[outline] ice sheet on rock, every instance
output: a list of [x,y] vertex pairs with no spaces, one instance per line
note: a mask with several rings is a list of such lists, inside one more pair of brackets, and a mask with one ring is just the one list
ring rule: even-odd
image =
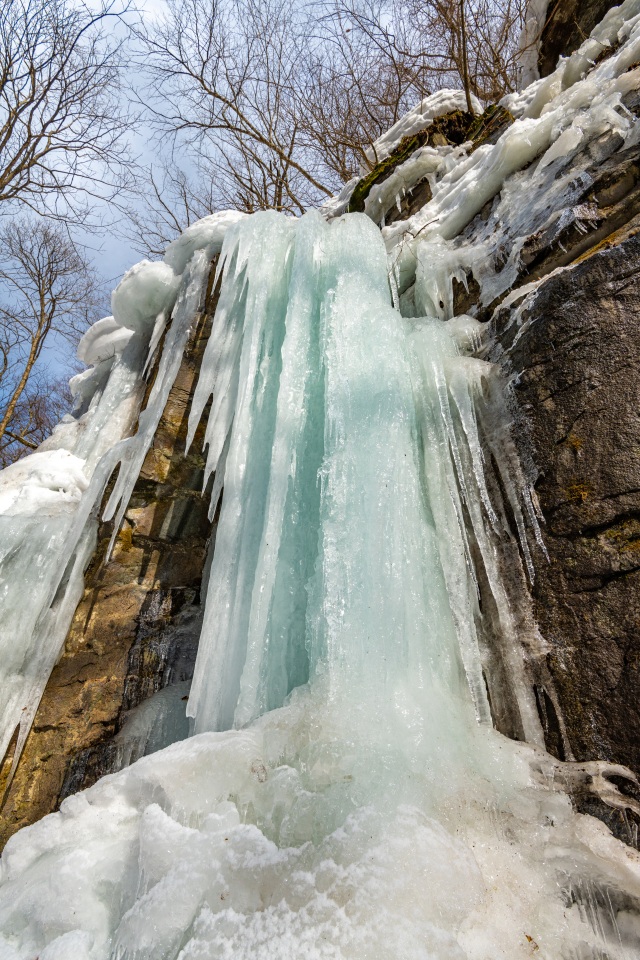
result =
[[[458,487],[471,469],[474,482],[465,495],[478,525],[497,520],[485,488],[480,441],[464,373],[446,379],[444,362],[457,356],[456,347],[445,326],[426,324],[425,365],[415,401],[419,410],[431,403],[429,443],[445,457],[432,496],[444,498],[436,526],[440,540],[448,538],[461,565],[444,586],[442,569],[456,566],[447,555],[443,559],[425,532],[416,544],[410,533],[425,527],[416,475],[410,368],[398,315],[389,307],[389,289],[382,267],[379,234],[360,216],[325,224],[316,213],[296,223],[266,213],[234,228],[225,241],[222,287],[211,340],[207,348],[191,414],[190,437],[210,397],[212,401],[206,440],[209,444],[207,474],[214,471],[225,492],[218,527],[200,648],[189,707],[198,730],[245,725],[267,710],[280,706],[290,691],[325,668],[345,680],[356,637],[365,630],[368,650],[387,617],[385,664],[413,662],[416,674],[435,676],[433,665],[411,625],[441,636],[452,608],[459,635],[439,661],[455,673],[464,665],[479,717],[490,720],[474,623],[475,590]],[[367,558],[383,556],[405,518],[404,556],[388,558],[388,570],[428,570],[435,586],[428,598],[421,594],[420,574],[411,592],[411,574],[403,573],[406,589],[365,579],[376,575]],[[319,590],[340,611],[346,589],[354,606],[357,588],[364,596],[348,627],[334,623],[329,608],[314,608]],[[334,378],[364,398],[369,388],[371,400],[362,410],[351,403],[343,413],[334,412]],[[521,674],[515,671],[526,728],[536,743],[540,735]],[[379,498],[381,464],[394,448],[393,469],[382,489],[392,492],[389,504]],[[470,318],[456,328],[459,342],[478,337],[477,322]],[[351,667],[362,683],[370,662],[361,649]],[[385,368],[361,346],[375,339],[382,344]],[[388,406],[376,408],[377,383],[384,383]],[[401,394],[407,434],[398,448]],[[390,595],[399,597],[399,609],[385,613],[371,598],[391,607]],[[356,504],[349,499],[351,487],[340,487],[345,477],[360,491]],[[378,464],[374,488],[367,497],[371,462]],[[344,509],[330,526],[327,510],[340,503]],[[516,510],[526,490],[512,484]],[[329,559],[355,557],[334,568]],[[443,692],[433,690],[429,698],[440,704]],[[224,464],[217,459],[225,443],[227,448]],[[376,666],[377,682],[386,675]]]
[[[496,606],[502,636],[509,638],[502,654],[510,692],[528,743],[544,744],[531,686],[528,681],[513,614],[500,569],[495,541],[512,535],[501,500],[491,495],[488,488],[504,490],[512,514],[516,519],[516,532],[530,574],[529,536],[539,538],[537,519],[531,507],[529,488],[509,436],[510,418],[502,399],[502,385],[497,372],[486,362],[458,355],[460,351],[472,354],[478,343],[480,324],[469,317],[443,324],[433,319],[407,320],[423,471],[449,598],[458,633],[462,657],[478,717],[489,724],[491,719],[477,630],[480,619],[476,565],[481,564]],[[493,461],[488,461],[483,452],[490,448]],[[494,468],[499,471],[499,485],[493,477]],[[441,451],[438,457],[433,456],[433,449]]]
[[141,373],[146,353],[140,335],[130,336],[121,356],[110,362],[98,392],[80,400],[75,416],[67,416],[37,452],[0,472],[0,610],[0,758],[4,756],[15,731],[19,731],[11,766],[14,771],[50,672],[58,658],[83,589],[83,574],[94,548],[97,525],[95,510],[113,468],[103,457],[133,427],[142,395]]
[[119,442],[116,463],[120,463],[120,471],[104,513],[104,519],[114,519],[114,531],[112,543],[117,535],[133,489],[148,450],[151,444],[179,368],[189,335],[202,307],[210,262],[205,251],[199,250],[193,257],[182,276],[169,330],[166,335],[164,346],[155,378],[145,409],[139,416],[137,430],[133,436]]
[[[294,234],[294,223],[265,213],[229,234],[222,254],[228,258],[214,328],[218,336],[210,341],[193,405],[191,431],[213,391],[209,425],[219,432],[210,439],[209,458],[215,458],[224,440],[224,419],[213,413],[230,394],[227,383],[242,383],[236,402],[224,472],[224,498],[218,528],[200,649],[189,707],[199,729],[245,724],[266,710],[281,705],[292,687],[305,682],[326,658],[329,635],[317,626],[328,614],[311,613],[307,603],[317,571],[314,548],[320,534],[320,496],[315,478],[330,469],[326,443],[345,426],[329,422],[330,350],[330,321],[353,325],[366,307],[372,336],[400,336],[383,270],[375,275],[382,249],[377,231],[364,218],[350,218],[326,226],[316,214],[302,218]],[[393,617],[406,626],[406,637],[398,626],[387,634],[387,643],[401,643],[401,648],[387,658],[420,657],[418,641],[411,645],[409,623],[426,622],[426,612],[410,614],[403,606]],[[397,477],[390,478],[386,489],[396,491],[395,506],[386,505],[374,535],[383,539],[401,504],[406,513],[418,494],[398,498]],[[393,442],[383,431],[397,428],[397,411],[390,407],[391,426],[377,421],[377,435],[369,423],[360,433],[387,451]],[[361,489],[367,489],[366,471],[376,451],[371,449],[341,465],[336,451],[334,469],[352,474],[356,467],[362,470]],[[356,544],[357,530],[368,526],[363,516],[343,515],[334,527]],[[352,372],[339,371],[334,375],[357,381],[363,331],[353,330]],[[379,556],[383,544],[376,539],[361,555]],[[395,459],[402,463],[413,454],[407,435],[405,448]],[[376,251],[372,267],[362,262],[362,249]],[[395,319],[381,326],[372,312],[376,309]],[[336,571],[336,603],[339,608],[343,571]],[[338,337],[343,353],[350,328],[347,324]],[[381,599],[389,593],[380,585],[369,590]],[[400,571],[408,562],[398,557],[392,564]],[[420,553],[413,566],[423,570],[425,560]],[[329,659],[345,668],[335,649]],[[373,621],[382,615],[369,601]],[[369,512],[379,508],[372,491]],[[448,659],[455,671],[456,655],[452,649]],[[360,658],[353,670],[367,672]],[[335,492],[332,504],[347,495]],[[371,385],[377,380],[373,370],[368,375]],[[255,256],[268,249],[273,257]],[[361,560],[361,576],[368,569]],[[410,434],[408,406],[406,431]]]
[[0,757],[4,757],[13,736],[17,734],[13,765],[14,769],[25,741],[45,684],[57,659],[75,609],[82,595],[84,569],[95,545],[95,531],[91,525],[70,552],[66,547],[78,498],[68,499],[61,493],[58,505],[50,495],[39,512],[0,516],[0,602],[2,606],[2,618],[0,622]]
[[[426,97],[402,117],[370,147],[365,152],[368,160],[373,165],[387,158],[394,150],[403,138],[410,136],[429,126],[436,118],[458,110],[466,111],[467,103],[464,91],[449,89],[444,89]],[[479,114],[483,112],[483,107],[474,95],[472,95],[472,105],[475,113]]]
[[433,192],[438,177],[451,168],[449,164],[464,155],[461,147],[432,147],[426,146],[415,151],[410,158],[400,165],[381,183],[373,186],[365,201],[365,212],[377,223],[381,222],[390,209],[410,190],[422,180],[428,180]]
[[116,772],[128,766],[142,757],[162,749],[168,745],[186,739],[189,735],[189,723],[186,713],[186,705],[190,684],[188,680],[172,684],[159,690],[123,716],[123,724],[113,740],[115,755],[110,764],[111,771]]
[[[451,243],[489,200],[500,194],[500,210],[486,226],[486,236],[477,241],[477,250],[460,250],[461,266],[467,254],[481,264],[484,241],[492,229],[493,250],[504,248],[509,252],[508,269],[502,269],[485,249],[486,266],[478,270],[484,285],[488,284],[494,297],[513,283],[519,250],[524,238],[545,224],[554,210],[558,195],[564,191],[566,204],[576,187],[568,161],[589,143],[607,132],[626,138],[633,130],[630,116],[621,104],[621,95],[637,86],[637,79],[626,70],[640,59],[640,26],[634,19],[640,8],[639,0],[629,0],[609,13],[599,31],[602,39],[595,39],[595,34],[552,75],[531,87],[531,96],[520,118],[507,128],[495,145],[482,145],[437,182],[432,200],[410,219],[384,228],[383,232],[401,295],[414,280],[419,251],[429,260],[429,243]],[[589,43],[602,50],[608,38],[619,34],[624,41],[620,49],[584,74],[592,66]],[[483,291],[484,302],[489,302],[489,294]],[[560,171],[568,169],[564,179]]]
[[224,495],[211,571],[199,654],[189,702],[189,716],[200,710],[199,721],[206,730],[231,726],[247,649],[247,630],[258,546],[264,519],[281,359],[295,222],[274,213],[263,213],[229,230],[223,248],[224,265],[223,282],[211,337],[206,349],[190,415],[189,440],[206,404],[213,393],[205,441],[208,445],[206,478],[218,468],[218,460],[229,437],[224,467]]

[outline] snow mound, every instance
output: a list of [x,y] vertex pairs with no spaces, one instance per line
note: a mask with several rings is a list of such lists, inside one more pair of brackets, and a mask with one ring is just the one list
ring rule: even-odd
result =
[[65,504],[78,501],[88,485],[88,481],[83,470],[84,461],[64,449],[36,452],[9,466],[0,472],[0,514],[7,516],[15,516],[21,514],[32,514],[37,511],[46,513]]

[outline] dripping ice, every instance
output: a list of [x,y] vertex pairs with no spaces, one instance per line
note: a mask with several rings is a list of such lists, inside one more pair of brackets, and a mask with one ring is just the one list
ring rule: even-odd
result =
[[[206,467],[221,510],[206,599],[205,620],[189,706],[195,733],[65,801],[60,811],[10,840],[3,856],[0,892],[0,956],[34,959],[311,957],[504,960],[635,956],[639,939],[639,859],[592,819],[575,815],[543,745],[520,646],[512,642],[501,649],[525,744],[507,740],[491,727],[471,540],[479,548],[505,637],[516,630],[493,545],[508,523],[495,489],[502,487],[519,530],[523,572],[539,535],[526,479],[500,428],[508,416],[496,369],[476,356],[484,350],[477,320],[451,316],[450,284],[469,258],[489,301],[498,286],[477,248],[456,247],[456,236],[484,202],[501,191],[501,222],[508,237],[543,214],[534,203],[515,208],[511,186],[525,165],[531,178],[552,172],[557,196],[569,188],[557,160],[607,125],[626,138],[636,134],[619,103],[627,66],[637,60],[639,4],[627,0],[554,75],[530,87],[509,108],[521,116],[497,144],[465,158],[463,151],[421,155],[404,179],[433,175],[434,200],[406,225],[376,229],[384,197],[366,213],[325,221],[315,212],[296,221],[274,214],[210,219],[188,231],[160,263],[134,269],[114,299],[114,319],[89,333],[82,356],[94,366],[77,385],[80,406],[40,453],[24,461],[28,484],[7,470],[0,478],[10,556],[3,572],[9,596],[36,553],[47,559],[34,573],[39,598],[33,631],[27,624],[8,722],[10,738],[24,702],[30,717],[67,631],[92,545],[97,505],[116,465],[121,471],[106,512],[119,523],[167,397],[202,297],[211,258],[221,247],[219,302],[191,412],[190,437],[210,400]],[[621,46],[599,69],[597,99],[585,70],[595,45],[620,34]],[[143,374],[157,348],[159,374],[141,416]],[[56,544],[47,552],[32,538],[38,525]],[[132,737],[147,737],[148,716],[134,717]],[[491,478],[488,448],[502,476]],[[59,557],[73,558],[62,579]],[[324,213],[338,215],[345,196]],[[415,115],[435,116],[423,102]]]

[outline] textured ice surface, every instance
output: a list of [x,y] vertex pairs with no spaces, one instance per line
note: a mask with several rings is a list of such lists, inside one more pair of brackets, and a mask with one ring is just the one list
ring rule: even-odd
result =
[[[405,114],[366,151],[367,156],[371,163],[377,163],[387,158],[399,144],[402,138],[410,136],[429,126],[436,118],[457,110],[467,111],[467,103],[464,91],[448,89],[442,89],[430,95]],[[478,114],[482,113],[483,107],[474,95],[471,95],[473,110]]]
[[[197,736],[144,759],[64,802],[60,811],[11,839],[3,855],[0,901],[0,947],[22,960],[45,956],[168,960],[342,958],[365,960],[526,960],[603,956],[633,960],[635,937],[633,912],[616,899],[620,888],[638,894],[640,879],[636,854],[614,841],[598,821],[575,817],[563,793],[532,783],[523,749],[485,728],[470,726],[465,743],[452,751],[421,724],[420,705],[330,698],[323,680],[244,730]],[[583,916],[591,908],[600,929],[593,930]]]
[[78,359],[88,365],[101,363],[108,360],[112,360],[121,355],[124,349],[133,335],[133,331],[117,322],[114,317],[110,316],[99,320],[90,327],[81,338],[77,350]]

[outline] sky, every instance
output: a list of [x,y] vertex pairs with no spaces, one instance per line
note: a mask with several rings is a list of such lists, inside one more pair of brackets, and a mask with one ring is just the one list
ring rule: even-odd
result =
[[[96,220],[114,223],[110,229],[77,231],[77,238],[83,247],[86,257],[96,270],[104,286],[104,312],[109,314],[109,296],[127,270],[142,259],[142,255],[125,235],[124,216],[105,202],[96,202],[94,209]],[[53,337],[47,347],[42,359],[51,373],[57,376],[71,375],[76,371],[70,367],[76,367],[73,352],[67,343],[61,339]],[[143,126],[139,126],[129,134],[130,149],[142,167],[159,162],[161,147],[152,140],[151,131]],[[165,6],[164,0],[140,0],[136,6],[137,11],[148,23],[160,16]],[[136,72],[135,66],[131,66],[127,79],[134,87],[141,84],[143,79]],[[99,7],[99,0],[90,0],[89,7]],[[133,197],[130,202],[137,204]],[[126,99],[126,89],[122,95]]]

